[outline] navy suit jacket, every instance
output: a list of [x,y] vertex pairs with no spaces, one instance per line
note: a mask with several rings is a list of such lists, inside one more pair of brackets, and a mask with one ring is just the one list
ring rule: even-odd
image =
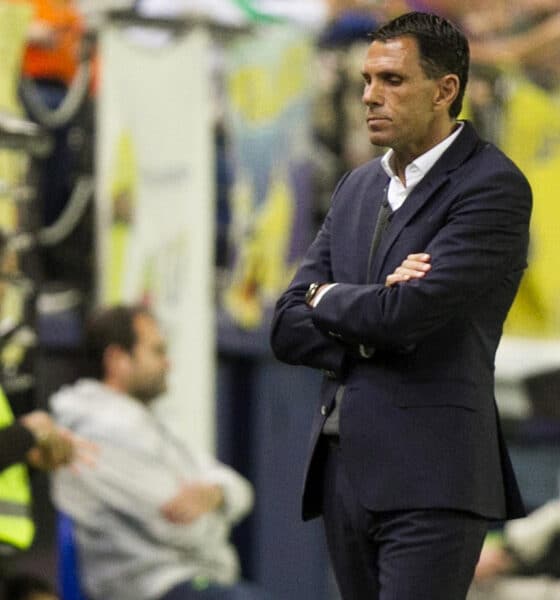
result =
[[[321,511],[318,439],[340,382],[346,385],[340,413],[341,459],[363,505],[376,511],[433,508],[465,510],[492,519],[514,518],[525,513],[500,428],[494,397],[494,359],[502,328],[526,265],[531,201],[530,185],[513,163],[494,146],[481,140],[470,123],[466,122],[462,132],[407,198],[403,206],[394,213],[367,272],[371,239],[388,179],[378,158],[346,174],[335,189],[329,213],[287,291],[277,301],[270,342],[278,359],[324,370],[325,375],[313,427],[303,497],[303,518],[316,517]],[[383,283],[409,253],[430,252],[432,268],[425,277],[388,288]],[[312,310],[303,299],[311,282],[338,282]],[[368,360],[359,359],[359,343],[375,347],[375,354]]]

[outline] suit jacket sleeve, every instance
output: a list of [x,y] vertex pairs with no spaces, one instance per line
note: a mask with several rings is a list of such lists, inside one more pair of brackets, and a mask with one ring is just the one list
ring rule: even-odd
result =
[[[473,177],[474,182],[465,183],[451,205],[445,222],[425,248],[419,248],[414,251],[431,253],[432,268],[426,277],[388,288],[382,284],[362,285],[341,283],[329,291],[311,313],[311,321],[322,332],[333,332],[349,343],[365,343],[380,347],[413,345],[445,325],[448,321],[468,311],[471,305],[525,268],[531,203],[531,191],[524,177],[505,161],[490,173]],[[400,261],[407,257],[396,257]]]
[[[330,223],[331,215],[330,211],[288,289],[280,298],[277,303],[271,329],[271,346],[277,358],[290,364],[299,364],[322,369],[331,370],[337,373],[341,370],[346,350],[343,344],[329,336],[328,332],[318,329],[312,319],[312,309],[305,304],[305,293],[312,282],[327,283],[333,281],[330,260]],[[348,174],[348,172],[339,182],[333,194],[333,204],[336,200],[338,192]]]

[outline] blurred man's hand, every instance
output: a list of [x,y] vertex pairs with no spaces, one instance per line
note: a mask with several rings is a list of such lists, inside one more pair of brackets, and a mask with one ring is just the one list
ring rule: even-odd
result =
[[488,544],[483,547],[475,572],[475,580],[485,580],[511,571],[514,565],[514,561],[502,545],[498,544]]
[[26,456],[27,463],[34,468],[49,471],[68,465],[76,466],[80,464],[93,465],[95,461],[96,448],[94,444],[80,438],[64,428],[57,426],[49,414],[43,411],[34,411],[21,417],[20,421],[23,426],[30,430],[36,441],[35,446],[29,450]]
[[184,483],[176,496],[162,506],[161,511],[162,515],[169,521],[174,523],[189,524],[201,516],[209,512],[216,510],[222,505],[224,498],[221,486],[212,484],[202,483]]

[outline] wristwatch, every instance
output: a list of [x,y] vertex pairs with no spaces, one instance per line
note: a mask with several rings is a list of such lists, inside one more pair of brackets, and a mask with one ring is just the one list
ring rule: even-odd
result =
[[312,283],[311,283],[305,295],[305,300],[306,304],[311,306],[311,303],[313,299],[317,293],[322,284],[320,283],[314,282]]

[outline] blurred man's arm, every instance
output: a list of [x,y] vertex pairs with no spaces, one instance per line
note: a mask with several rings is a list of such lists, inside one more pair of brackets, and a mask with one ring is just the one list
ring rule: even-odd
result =
[[94,444],[85,440],[66,429],[57,425],[48,413],[41,411],[33,411],[20,418],[21,424],[31,432],[34,439],[34,443],[27,453],[25,458],[29,465],[40,470],[50,471],[63,466],[72,465],[77,468],[81,465],[92,465],[95,461],[96,448]]
[[43,411],[35,410],[21,417],[14,423],[0,431],[0,469],[4,469],[13,464],[20,462],[26,462],[31,466],[38,469],[49,471],[74,462],[91,464],[94,459],[95,450],[94,446],[63,428],[57,426],[49,414]]
[[[187,481],[186,477],[138,451],[115,446],[97,439],[99,454],[93,467],[75,472],[69,469],[57,471],[53,479],[53,499],[58,509],[64,511],[75,521],[87,527],[98,523],[103,514],[122,515],[123,526],[135,529],[162,545],[183,549],[196,548],[206,540],[221,537],[226,538],[229,531],[229,522],[220,510],[209,510],[211,504],[219,500],[218,493],[211,499],[200,489],[192,488],[185,494],[186,487],[196,485],[193,481]],[[194,503],[185,508],[186,498],[194,498]],[[210,482],[204,482],[205,485],[215,485]]]

